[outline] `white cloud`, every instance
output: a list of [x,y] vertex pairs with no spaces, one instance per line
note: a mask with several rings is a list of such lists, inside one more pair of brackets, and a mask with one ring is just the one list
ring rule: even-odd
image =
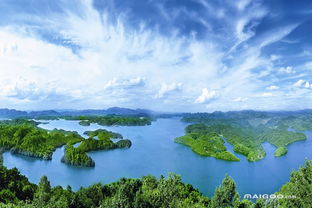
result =
[[[312,61],[310,62],[308,62],[304,64],[304,69],[311,70],[312,70]],[[311,54],[310,53],[310,55],[311,55]]]
[[293,25],[282,26],[284,27],[279,27],[275,28],[268,32],[267,33],[262,40],[260,44],[261,49],[262,48],[271,44],[275,42],[279,41],[288,35],[295,29],[300,25],[298,24],[291,24]]
[[265,89],[270,90],[276,90],[281,88],[275,85],[270,85],[272,86],[269,86]]
[[163,83],[161,86],[161,87],[158,92],[155,96],[155,98],[163,98],[164,96],[165,95],[171,92],[177,91],[181,91],[182,89],[182,83],[170,83],[172,84]]
[[305,88],[312,88],[312,84],[310,84],[307,80],[304,85]]
[[128,89],[137,87],[141,87],[145,85],[145,78],[139,77],[137,77],[135,78],[123,80],[119,80],[115,78],[111,80],[109,80],[107,84],[104,87],[105,90],[112,89]]
[[272,97],[275,95],[271,92],[266,92],[259,94],[259,97]]
[[237,8],[241,11],[245,9],[251,2],[251,0],[239,0],[241,1],[237,1]]
[[247,98],[238,97],[232,100],[235,102],[244,102],[248,100],[248,98]]
[[[59,5],[65,13],[51,13],[40,16],[36,13],[27,15],[27,21],[34,24],[12,24],[8,26],[0,26],[0,107],[23,108],[103,108],[117,105],[119,106],[153,108],[157,110],[198,111],[207,111],[207,106],[219,110],[250,108],[269,108],[273,105],[266,99],[256,96],[264,86],[269,86],[273,83],[285,84],[277,80],[266,80],[261,78],[270,75],[266,71],[262,77],[254,69],[274,69],[274,63],[282,61],[283,56],[278,55],[266,56],[260,48],[280,40],[291,32],[298,25],[290,25],[272,30],[258,37],[256,27],[268,13],[263,4],[248,0],[244,0],[226,5],[237,11],[230,15],[227,7],[219,8],[206,1],[201,1],[207,8],[220,14],[212,14],[217,18],[221,18],[225,25],[223,34],[212,31],[212,35],[199,40],[194,33],[193,37],[181,36],[174,29],[163,36],[158,29],[150,28],[143,23],[139,29],[134,29],[127,25],[127,14],[116,15],[114,23],[109,20],[107,11],[100,13],[92,7],[92,1],[76,1],[79,12],[67,5],[65,1],[60,1]],[[213,30],[214,25],[209,18],[201,17],[200,21]],[[276,93],[273,97],[280,106],[289,105]],[[58,39],[65,39],[67,44],[77,46],[76,50],[65,44],[53,42],[54,37]],[[39,31],[50,34],[53,38],[43,38]],[[300,85],[303,91],[307,81],[303,80],[296,85]],[[282,73],[289,73],[294,69],[285,67]],[[201,89],[202,93],[195,101],[198,105],[194,105],[194,98],[196,98]],[[308,79],[298,74],[297,79]],[[236,101],[234,105],[229,106],[229,101]],[[163,11],[168,13],[168,18],[173,16],[167,11]],[[213,85],[213,90],[207,87]],[[261,100],[267,100],[260,105]],[[216,92],[222,92],[221,96]],[[298,70],[302,69],[294,66]],[[269,95],[264,93],[265,97]],[[288,89],[284,88],[279,91]]]
[[270,60],[273,61],[279,60],[281,57],[281,56],[273,54],[270,56]]
[[309,81],[306,81],[301,79],[299,80],[295,83],[292,85],[296,87],[308,88],[312,88],[312,83],[311,85]]
[[301,79],[299,80],[295,83],[292,85],[296,87],[301,87],[305,81]]
[[294,71],[293,67],[289,66],[285,67],[283,67],[279,68],[278,72],[282,74],[290,74],[295,73],[295,69]]
[[212,99],[217,97],[217,92],[214,90],[208,90],[207,88],[203,88],[202,90],[202,94],[195,100],[195,103],[205,103],[211,100]]

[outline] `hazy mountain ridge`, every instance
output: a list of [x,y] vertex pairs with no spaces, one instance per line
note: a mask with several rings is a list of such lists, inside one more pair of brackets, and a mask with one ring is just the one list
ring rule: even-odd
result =
[[138,116],[161,117],[184,116],[193,115],[204,116],[202,115],[208,116],[212,118],[227,118],[232,117],[239,118],[255,117],[278,116],[294,116],[299,114],[304,115],[312,115],[312,109],[308,109],[291,111],[262,111],[252,110],[230,111],[226,112],[220,111],[216,111],[211,113],[205,112],[190,113],[184,112],[182,113],[161,112],[157,112],[152,110],[146,109],[136,109],[117,107],[113,107],[105,109],[91,109],[77,110],[73,109],[63,110],[49,110],[27,111],[23,111],[21,110],[4,108],[0,109],[0,118],[11,118],[26,117],[35,118],[41,116],[67,116],[90,115],[98,116],[105,115],[119,115]]
[[162,114],[162,113],[149,110],[145,109],[135,109],[116,107],[110,107],[112,108],[104,109],[97,109],[75,110],[55,110],[23,111],[14,109],[10,109],[6,108],[0,109],[0,118],[11,118],[26,117],[35,118],[41,116],[67,116],[88,115],[100,116],[103,115],[118,115],[139,116],[157,116]]

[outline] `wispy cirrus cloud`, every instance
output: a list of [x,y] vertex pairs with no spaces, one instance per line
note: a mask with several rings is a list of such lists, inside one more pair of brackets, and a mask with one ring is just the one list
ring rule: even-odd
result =
[[[136,8],[134,0],[120,4],[116,1],[87,1],[72,2],[54,1],[49,7],[35,2],[24,6],[7,1],[1,3],[0,40],[0,100],[7,100],[0,107],[33,108],[100,108],[112,106],[151,108],[156,110],[195,111],[229,110],[247,108],[271,109],[275,108],[306,108],[307,91],[311,74],[307,60],[312,59],[312,55],[306,54],[307,46],[301,48],[300,35],[297,30],[304,24],[307,18],[297,18],[293,21],[283,20],[284,14],[276,12],[276,16],[272,16],[270,12],[276,9],[273,5],[263,1],[255,1],[243,0],[221,4],[217,1],[163,2],[142,1],[139,5],[141,9]],[[304,55],[304,61],[299,59],[292,63],[288,63],[290,53],[297,45]],[[302,106],[294,105],[292,100],[301,96],[306,102],[302,102]],[[284,40],[297,40],[291,43]],[[288,37],[296,34],[295,38]],[[264,88],[270,92],[263,92]]]

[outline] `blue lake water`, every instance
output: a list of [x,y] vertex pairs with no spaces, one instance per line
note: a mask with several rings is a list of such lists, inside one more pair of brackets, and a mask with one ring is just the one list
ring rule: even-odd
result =
[[[80,126],[77,121],[71,121],[59,120],[51,121],[47,124],[41,124],[40,127],[48,129],[56,128],[61,129],[75,131],[81,134],[85,131],[103,128],[120,133],[127,139],[132,140],[132,147],[129,149],[120,149],[87,153],[94,159],[96,166],[93,168],[79,168],[67,165],[60,162],[65,147],[58,148],[54,153],[51,161],[46,161],[18,155],[13,155],[8,152],[4,153],[4,165],[9,168],[17,167],[22,173],[28,177],[31,182],[38,183],[42,176],[47,175],[53,186],[58,185],[66,186],[69,185],[75,190],[82,186],[88,186],[97,182],[108,183],[116,181],[123,177],[138,178],[149,174],[157,176],[163,175],[167,176],[171,172],[176,173],[181,175],[184,182],[191,184],[206,195],[211,196],[226,174],[228,174],[235,180],[239,192],[242,196],[247,193],[254,194],[269,194],[278,191],[281,186],[288,181],[291,171],[304,164],[305,158],[312,159],[312,132],[306,132],[308,140],[294,143],[288,146],[288,151],[287,155],[279,158],[274,157],[275,146],[266,143],[262,144],[268,154],[263,160],[255,162],[248,162],[244,156],[236,154],[241,160],[240,162],[229,162],[207,157],[203,157],[193,153],[191,149],[180,144],[174,143],[174,138],[184,134],[184,128],[189,124],[181,122],[179,118],[172,118],[168,119],[159,119],[148,126],[122,127],[104,127],[93,124],[90,126]],[[227,149],[233,153],[232,146],[226,142]]]

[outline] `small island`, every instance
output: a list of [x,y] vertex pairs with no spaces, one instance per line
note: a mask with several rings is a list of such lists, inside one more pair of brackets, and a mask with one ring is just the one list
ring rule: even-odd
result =
[[[92,151],[108,150],[120,148],[130,148],[132,144],[130,140],[126,139],[123,139],[123,136],[121,134],[105,130],[106,129],[99,129],[94,131],[87,131],[83,133],[89,136],[89,138],[82,141],[76,148],[71,145],[67,145],[64,152],[64,156],[62,157],[61,162],[72,165],[80,167],[95,167],[95,162],[85,153]],[[114,142],[110,139],[115,139],[117,138],[121,140]]]
[[[6,120],[0,121],[0,160],[2,163],[2,153],[5,151],[10,151],[15,154],[19,154],[27,156],[34,157],[46,160],[51,160],[53,152],[59,147],[66,145],[64,152],[64,156],[62,157],[61,162],[75,166],[86,167],[95,167],[95,162],[86,153],[92,151],[115,149],[120,148],[130,148],[132,144],[130,140],[124,139],[121,134],[105,130],[106,129],[100,129],[93,131],[87,131],[83,133],[89,136],[89,138],[85,139],[76,132],[55,129],[53,130],[48,130],[37,127],[41,123],[32,120],[20,119],[15,119],[11,120]],[[79,147],[74,147],[73,145],[80,142]],[[114,143],[111,139],[120,139]]]
[[12,153],[21,154],[26,156],[35,157],[47,160],[51,160],[53,152],[58,148],[66,144],[74,144],[83,140],[83,137],[76,132],[67,131],[54,129],[50,131],[40,128],[37,126],[39,123],[31,120],[17,119],[9,120],[0,121],[0,148],[6,151],[11,151]]
[[288,151],[286,147],[278,147],[275,152],[274,155],[275,157],[279,157],[284,155],[287,154]]
[[140,126],[151,125],[152,119],[152,118],[147,116],[131,115],[104,115],[100,116],[90,115],[71,115],[67,116],[61,115],[59,116],[43,116],[27,117],[28,119],[47,120],[57,120],[61,119],[68,120],[74,120],[79,121],[79,125],[86,126],[91,126],[89,125],[93,123],[96,124],[103,126]]
[[67,145],[65,148],[65,152],[63,158],[62,156],[61,162],[75,166],[82,167],[94,167],[95,165],[95,163],[90,156],[89,156],[84,152],[76,148],[71,145]]
[[138,126],[151,125],[151,119],[147,117],[131,116],[122,116],[112,115],[109,115],[105,116],[73,116],[63,117],[67,120],[80,120],[79,124],[85,126],[87,126],[91,124],[91,123],[95,123],[102,126],[111,126],[115,125],[124,126]]

